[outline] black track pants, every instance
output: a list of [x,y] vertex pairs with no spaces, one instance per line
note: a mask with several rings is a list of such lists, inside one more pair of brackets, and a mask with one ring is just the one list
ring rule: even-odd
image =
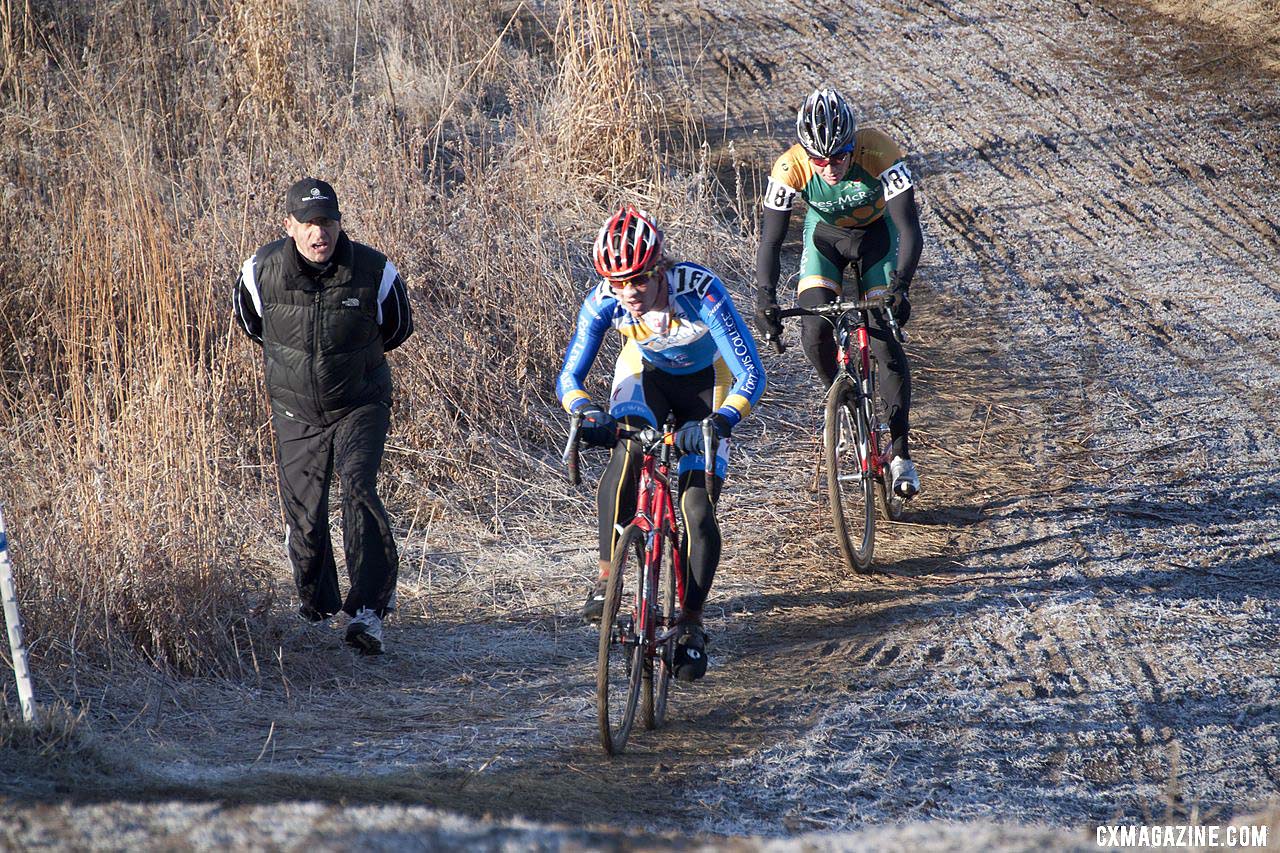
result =
[[364,606],[384,615],[394,593],[398,570],[398,556],[387,515],[375,487],[390,421],[390,409],[386,403],[376,403],[356,409],[329,427],[314,426],[273,414],[282,508],[286,524],[286,543],[301,602],[322,614],[337,613],[341,601],[329,523],[328,501],[332,476],[336,470],[342,489],[343,539],[350,589],[341,609],[352,616]]

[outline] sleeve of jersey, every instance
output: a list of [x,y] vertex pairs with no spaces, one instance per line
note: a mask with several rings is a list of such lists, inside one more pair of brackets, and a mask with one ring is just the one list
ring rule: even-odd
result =
[[763,208],[789,212],[793,207],[796,198],[804,188],[807,178],[800,162],[795,157],[793,151],[789,150],[776,160],[769,177],[763,201]]
[[412,314],[406,286],[393,263],[389,259],[385,264],[379,290],[377,319],[384,344],[384,350],[389,352],[402,344],[413,332]]
[[575,331],[569,343],[556,385],[557,394],[564,409],[571,413],[581,409],[590,403],[590,398],[583,387],[588,372],[602,344],[604,336],[611,324],[610,319],[614,302],[602,299],[598,291],[593,291],[584,301],[578,315]]
[[871,174],[877,177],[883,188],[885,202],[911,188],[913,184],[913,178],[905,161],[905,155],[900,146],[884,133],[875,129],[869,129],[860,134],[859,141],[864,157],[863,167]]
[[240,326],[252,340],[261,344],[263,331],[262,310],[255,275],[255,256],[245,261],[233,292],[233,309]]
[[732,388],[717,411],[735,425],[748,415],[763,393],[766,382],[765,373],[752,334],[743,322],[723,284],[717,280],[710,284],[701,300],[705,319],[717,345],[718,349],[735,378]]

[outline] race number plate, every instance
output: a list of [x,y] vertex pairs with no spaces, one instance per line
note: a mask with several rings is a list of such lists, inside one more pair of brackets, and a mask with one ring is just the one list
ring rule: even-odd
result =
[[912,187],[912,176],[905,162],[899,161],[882,173],[879,177],[884,189],[884,197],[886,201]]

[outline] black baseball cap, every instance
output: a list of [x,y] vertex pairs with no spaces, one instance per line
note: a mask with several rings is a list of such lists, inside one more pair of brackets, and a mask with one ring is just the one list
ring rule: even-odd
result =
[[318,217],[325,217],[335,220],[341,220],[336,193],[329,183],[313,178],[304,178],[294,183],[289,189],[286,196],[286,211],[300,222],[307,222]]

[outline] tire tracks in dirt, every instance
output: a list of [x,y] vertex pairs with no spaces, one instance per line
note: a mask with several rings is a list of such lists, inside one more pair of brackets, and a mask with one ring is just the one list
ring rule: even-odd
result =
[[[1258,691],[1275,708],[1274,665],[1234,674],[1222,657],[1232,638],[1214,620],[1238,620],[1253,644],[1270,631],[1277,605],[1265,590],[1277,567],[1247,556],[1263,587],[1236,587],[1238,600],[1261,594],[1265,602],[1255,618],[1205,598],[1196,579],[1169,573],[1168,557],[1187,552],[1212,565],[1220,552],[1198,534],[1237,476],[1270,492],[1275,481],[1242,458],[1230,476],[1197,449],[1197,433],[1215,433],[1214,447],[1256,450],[1277,425],[1269,400],[1278,376],[1273,331],[1239,327],[1239,305],[1262,305],[1275,317],[1276,226],[1264,203],[1270,190],[1254,156],[1275,144],[1274,80],[1235,81],[1224,97],[1221,80],[1160,83],[1172,70],[1157,33],[1166,25],[1129,6],[1114,12],[1095,4],[942,3],[881,3],[847,23],[855,56],[881,55],[905,58],[905,72],[889,79],[869,61],[844,74],[815,48],[776,32],[773,102],[783,114],[814,84],[832,80],[866,108],[864,122],[885,127],[914,147],[929,243],[922,264],[916,330],[923,341],[990,328],[1002,343],[1001,369],[1019,377],[1004,403],[1031,416],[992,439],[995,447],[1020,449],[1044,488],[989,490],[977,505],[964,490],[993,473],[975,465],[958,478],[929,470],[965,439],[964,430],[938,421],[956,407],[929,398],[954,384],[919,382],[917,429],[930,501],[917,508],[927,523],[965,517],[973,522],[936,550],[913,528],[894,529],[883,544],[889,577],[840,579],[841,588],[894,592],[893,598],[853,594],[857,619],[830,621],[828,635],[800,643],[794,666],[826,699],[796,743],[775,743],[739,765],[719,791],[735,816],[765,832],[780,826],[780,812],[839,827],[859,824],[856,791],[834,799],[808,777],[839,772],[867,743],[834,730],[827,721],[880,720],[907,684],[981,708],[958,738],[981,738],[992,696],[1011,695],[1028,702],[1022,733],[1044,747],[1018,755],[1077,785],[1073,794],[1032,802],[1035,781],[1012,768],[994,776],[1017,788],[986,809],[1053,821],[1100,819],[1116,811],[1171,814],[1198,797],[1229,811],[1244,786],[1224,777],[1213,738],[1231,729],[1225,713],[1197,684],[1217,678],[1229,696]],[[1277,789],[1257,756],[1275,758],[1276,728],[1263,726],[1260,749],[1225,749],[1239,772],[1274,794]],[[1276,512],[1247,500],[1221,534],[1247,537]],[[1151,612],[1183,623],[1195,639],[1149,638],[1141,628]],[[926,815],[962,815],[974,805],[953,791],[940,809],[937,796],[918,786]],[[957,390],[983,404],[1002,383],[985,372]],[[994,738],[969,758],[1004,764],[1015,743]],[[965,355],[955,351],[909,349],[917,365],[954,364]],[[777,796],[745,796],[734,786],[763,773]],[[751,147],[762,169],[789,140],[780,115],[781,143]],[[929,701],[905,705],[908,719],[937,719]],[[750,13],[739,11],[733,40],[749,46]],[[961,789],[967,775],[942,761],[937,772]],[[866,793],[872,803],[900,803],[900,791]],[[927,567],[910,567],[912,550],[937,554]],[[930,319],[947,310],[970,320],[967,326]],[[1078,705],[1097,702],[1093,725],[1078,716]],[[1190,800],[1166,797],[1170,773]],[[885,808],[871,813],[900,818],[922,813]],[[1275,535],[1263,533],[1261,554],[1275,553]],[[760,95],[743,87],[735,101],[752,104]],[[953,574],[931,589],[928,577]]]

